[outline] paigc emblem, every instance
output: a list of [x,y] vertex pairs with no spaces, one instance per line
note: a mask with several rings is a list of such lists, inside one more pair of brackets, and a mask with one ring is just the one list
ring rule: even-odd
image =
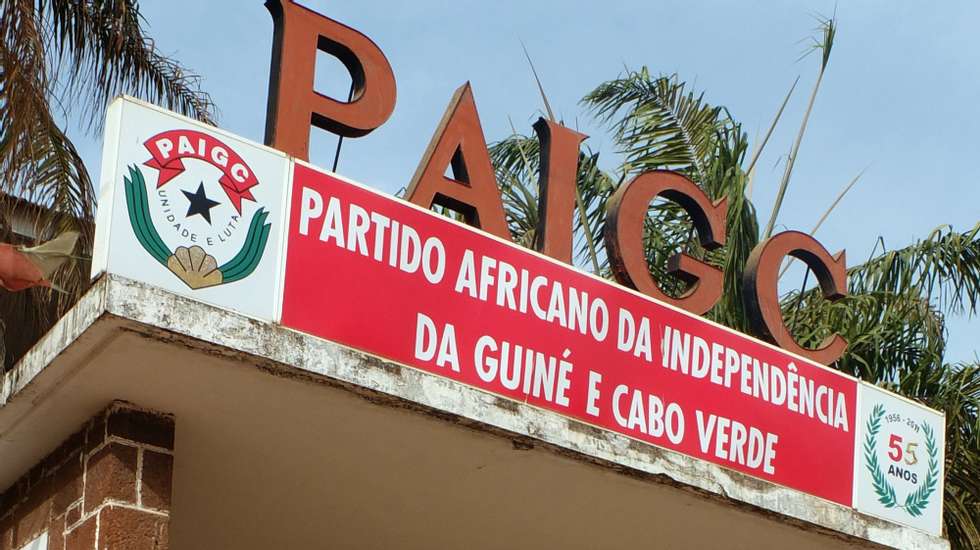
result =
[[[187,129],[179,129],[160,133],[143,142],[152,157],[143,165],[158,171],[155,188],[150,189],[139,165],[129,165],[129,174],[124,180],[127,209],[134,234],[147,253],[194,290],[234,282],[249,276],[257,267],[266,248],[271,226],[267,221],[269,213],[264,207],[251,207],[244,201],[257,202],[252,192],[259,182],[247,163],[226,144],[206,133]],[[246,219],[242,208],[253,211]]]

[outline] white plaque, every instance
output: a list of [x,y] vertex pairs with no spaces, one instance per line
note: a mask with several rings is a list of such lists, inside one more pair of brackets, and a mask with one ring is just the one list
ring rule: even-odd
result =
[[284,208],[290,162],[285,154],[238,138],[225,132],[129,98],[119,98],[111,104],[107,117],[92,275],[107,272],[142,281],[182,295],[267,321],[275,321],[277,286],[284,234]]
[[944,488],[944,473],[945,417],[941,414],[863,382],[859,387],[858,423],[855,468],[855,490],[854,505],[859,511],[926,531],[941,537]]

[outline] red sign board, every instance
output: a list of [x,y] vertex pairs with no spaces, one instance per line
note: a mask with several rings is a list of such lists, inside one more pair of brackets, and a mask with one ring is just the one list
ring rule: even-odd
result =
[[487,391],[846,505],[852,505],[856,380],[767,344],[416,207],[297,163],[292,181],[281,323],[287,326]]

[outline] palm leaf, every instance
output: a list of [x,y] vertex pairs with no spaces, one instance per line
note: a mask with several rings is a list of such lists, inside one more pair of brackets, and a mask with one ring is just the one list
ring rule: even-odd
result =
[[[45,24],[50,41],[61,65],[67,67],[63,80],[64,97],[74,98],[68,104],[81,103],[87,116],[97,125],[101,120],[104,107],[116,94],[128,93],[209,123],[214,123],[214,106],[209,95],[199,89],[200,78],[161,53],[143,29],[143,22],[137,0],[102,2],[69,0],[38,1],[37,15]],[[89,97],[88,102],[79,102],[78,97]]]
[[945,532],[954,548],[980,548],[980,476],[976,476],[980,467],[980,363],[972,363],[923,368],[910,372],[898,383],[888,388],[908,396],[946,413],[946,434],[944,516]]
[[[94,193],[92,183],[79,154],[58,121],[76,117],[97,128],[107,103],[119,93],[129,93],[208,122],[213,121],[213,106],[208,95],[198,89],[198,78],[159,52],[144,32],[137,1],[13,0],[0,3],[0,234],[7,241],[19,242],[29,233],[29,244],[40,242],[70,230],[81,234],[80,256],[89,256],[93,231]],[[74,258],[64,264],[52,277],[65,294],[36,289],[13,296],[0,296],[0,318],[9,320],[5,333],[7,365],[20,354],[61,314],[69,308],[89,284],[87,260]],[[20,225],[19,235],[13,232],[14,219]]]
[[721,109],[706,104],[702,95],[687,91],[685,83],[679,81],[676,75],[652,78],[645,67],[638,71],[629,71],[622,77],[602,84],[586,95],[582,102],[597,118],[609,124],[620,151],[626,157],[622,169],[624,174],[635,174],[657,169],[672,169],[684,173],[697,182],[701,181],[705,167],[714,151],[717,132],[726,122],[721,116]]
[[907,291],[915,292],[945,313],[976,313],[980,296],[980,222],[970,230],[963,232],[955,232],[948,226],[937,227],[926,238],[904,248],[883,252],[866,262],[849,269],[849,287],[852,292],[875,291],[896,292]]
[[813,51],[821,51],[821,64],[817,79],[812,90],[800,127],[786,161],[784,171],[770,217],[763,233],[764,238],[769,238],[772,234],[792,173],[814,104],[824,75],[826,70],[836,34],[836,18],[820,18],[818,30],[821,38],[814,38],[811,47],[804,56]]

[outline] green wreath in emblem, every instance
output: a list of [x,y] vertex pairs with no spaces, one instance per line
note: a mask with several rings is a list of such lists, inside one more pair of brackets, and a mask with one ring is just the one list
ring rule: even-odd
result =
[[140,170],[134,165],[129,167],[129,177],[123,177],[129,219],[137,240],[152,257],[172,272],[192,289],[204,288],[238,281],[250,275],[257,267],[265,250],[272,224],[265,223],[270,212],[261,207],[252,217],[244,243],[236,255],[229,261],[219,266],[216,259],[198,245],[189,247],[179,246],[173,251],[164,243],[152,221],[144,178]]
[[885,407],[881,404],[877,404],[874,408],[866,426],[867,433],[864,444],[864,457],[865,465],[871,475],[873,488],[878,498],[879,502],[887,508],[899,508],[903,509],[913,516],[920,516],[928,504],[929,500],[936,488],[939,476],[938,449],[934,431],[929,424],[923,421],[920,425],[925,435],[926,450],[929,457],[927,474],[921,485],[917,489],[906,496],[903,504],[899,503],[895,490],[880,467],[877,456],[877,436],[881,426],[881,420],[885,413]]

